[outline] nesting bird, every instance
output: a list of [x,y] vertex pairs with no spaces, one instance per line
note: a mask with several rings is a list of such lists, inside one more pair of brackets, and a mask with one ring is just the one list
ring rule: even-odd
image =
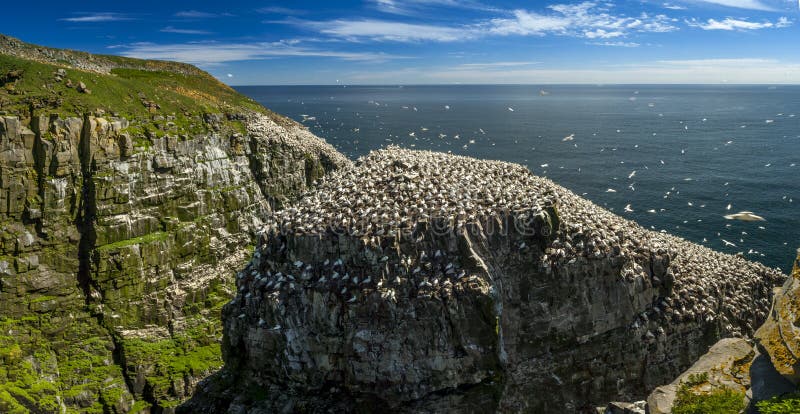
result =
[[[511,249],[503,255],[536,262],[527,277],[584,274],[603,261],[616,263],[619,280],[659,292],[648,311],[636,323],[658,341],[674,324],[709,323],[731,326],[729,333],[742,331],[738,311],[752,307],[753,301],[767,298],[770,290],[760,288],[781,278],[780,273],[737,257],[725,255],[668,234],[647,230],[590,202],[517,164],[390,147],[360,158],[354,165],[335,171],[321,180],[316,189],[285,209],[271,213],[265,225],[258,252],[264,259],[239,274],[237,301],[244,306],[260,296],[278,299],[312,290],[338,298],[338,303],[355,306],[374,299],[395,305],[417,298],[439,301],[458,289],[481,289],[482,283],[490,284],[491,276],[464,264],[473,260],[459,256],[459,250],[436,242],[437,233],[473,223],[482,226],[509,217],[522,222],[545,211],[549,206],[557,206],[557,222],[546,239],[527,239],[521,236],[509,240]],[[759,217],[749,212],[740,212],[750,218]],[[504,261],[512,259],[504,257],[487,259]],[[633,211],[629,203],[624,210]]]

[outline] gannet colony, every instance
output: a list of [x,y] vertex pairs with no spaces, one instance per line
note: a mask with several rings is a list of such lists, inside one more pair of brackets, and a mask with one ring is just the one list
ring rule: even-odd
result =
[[[225,368],[217,380],[202,384],[187,409],[206,411],[239,407],[254,412],[347,412],[382,409],[404,412],[570,412],[584,410],[613,398],[642,399],[651,388],[671,380],[723,336],[751,335],[767,316],[771,288],[786,277],[777,271],[732,255],[722,254],[671,235],[644,229],[515,164],[391,147],[364,156],[353,165],[329,174],[310,192],[266,220],[251,263],[237,275],[237,296],[223,309]],[[246,396],[255,388],[267,398],[257,401]]]

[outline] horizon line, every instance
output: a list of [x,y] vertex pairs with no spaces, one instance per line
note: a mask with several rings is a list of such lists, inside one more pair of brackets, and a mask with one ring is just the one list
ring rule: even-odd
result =
[[226,84],[232,88],[239,87],[267,86],[271,87],[282,86],[387,86],[397,87],[414,86],[596,86],[600,87],[605,86],[800,86],[800,83],[739,83],[733,82],[711,83],[588,83],[579,83],[574,83],[350,83],[312,84],[314,83],[304,84],[300,83],[294,84],[239,84],[241,85]]

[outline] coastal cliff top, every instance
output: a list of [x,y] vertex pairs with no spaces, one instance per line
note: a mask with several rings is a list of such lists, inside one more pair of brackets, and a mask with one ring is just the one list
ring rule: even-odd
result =
[[35,114],[54,114],[73,116],[102,111],[130,119],[150,119],[155,116],[176,115],[176,125],[185,117],[206,113],[242,113],[255,112],[264,114],[283,127],[298,127],[297,123],[285,117],[273,113],[195,66],[184,63],[138,59],[51,48],[31,44],[0,34],[0,114],[13,115],[28,118]]

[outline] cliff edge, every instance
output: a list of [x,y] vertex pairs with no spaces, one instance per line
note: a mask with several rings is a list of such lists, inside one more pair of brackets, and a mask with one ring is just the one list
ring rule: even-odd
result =
[[256,234],[268,212],[296,198],[326,173],[351,164],[342,154],[297,123],[274,114],[193,66],[168,62],[148,61],[45,48],[0,35],[0,413],[75,412],[87,413],[170,412],[193,392],[196,383],[222,366],[220,310],[234,292],[234,275],[251,257]]

